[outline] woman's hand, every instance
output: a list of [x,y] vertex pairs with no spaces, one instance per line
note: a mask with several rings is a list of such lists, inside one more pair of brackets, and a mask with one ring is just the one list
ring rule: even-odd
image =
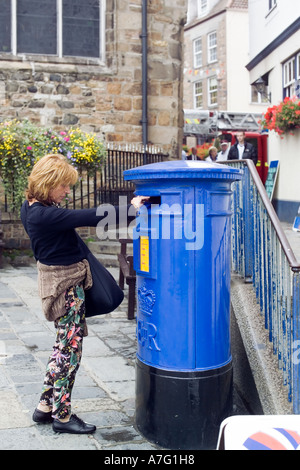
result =
[[138,210],[147,200],[149,200],[150,197],[144,196],[136,196],[131,200],[131,204]]

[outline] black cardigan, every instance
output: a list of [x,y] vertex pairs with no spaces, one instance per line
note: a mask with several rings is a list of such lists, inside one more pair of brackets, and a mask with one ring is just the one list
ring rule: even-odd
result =
[[[96,214],[97,208],[76,210],[69,210],[54,206],[46,206],[38,202],[30,206],[26,200],[21,207],[21,219],[25,229],[30,239],[33,252],[35,259],[46,265],[62,265],[67,266],[78,262],[85,258],[85,254],[79,241],[75,228],[79,227],[92,226],[96,227],[99,222],[106,217],[106,214],[98,216]],[[116,213],[116,223],[118,226],[119,220],[119,207],[115,207]],[[127,217],[127,224],[136,217]],[[129,206],[125,206],[128,212]]]

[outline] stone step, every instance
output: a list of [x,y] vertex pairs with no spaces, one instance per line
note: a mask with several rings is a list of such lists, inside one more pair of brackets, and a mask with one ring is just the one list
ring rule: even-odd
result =
[[116,255],[105,254],[101,253],[94,253],[94,255],[101,263],[101,264],[107,268],[118,268],[119,266],[119,264],[118,259]]
[[96,241],[92,242],[88,242],[88,246],[91,251],[95,254],[95,253],[100,254],[107,254],[116,255],[121,252],[120,251],[120,243],[115,241]]
[[[116,255],[121,252],[120,251],[121,246],[119,242],[117,241],[107,240],[103,241],[99,240],[100,241],[88,242],[88,246],[90,250],[94,253],[102,254],[109,254]],[[127,253],[132,255],[133,251],[133,244],[131,243],[127,245]]]
[[[108,239],[108,240],[89,241],[87,245],[91,251],[102,264],[106,267],[119,268],[119,263],[117,255],[120,253],[121,244],[117,241]],[[128,254],[133,254],[133,247],[131,243],[127,247]]]

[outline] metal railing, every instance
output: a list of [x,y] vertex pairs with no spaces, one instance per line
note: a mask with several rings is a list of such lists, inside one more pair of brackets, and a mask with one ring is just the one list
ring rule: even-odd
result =
[[132,197],[135,190],[135,185],[131,182],[124,180],[123,173],[125,170],[148,164],[160,162],[165,160],[169,157],[162,152],[160,148],[153,146],[148,147],[132,145],[116,145],[110,144],[107,148],[107,156],[105,164],[101,172],[97,192],[97,204],[109,203],[115,205],[119,205],[119,196],[127,196],[129,200]]
[[[118,145],[110,143],[107,148],[105,161],[100,171],[95,172],[93,175],[89,175],[84,171],[78,182],[73,188],[70,196],[64,205],[70,209],[78,209],[94,207],[103,204],[119,205],[119,196],[126,196],[129,202],[132,197],[135,190],[135,185],[131,182],[124,181],[123,174],[125,170],[144,165],[164,161],[168,159],[168,154],[164,154],[160,148],[153,145],[145,147],[141,145],[128,144]],[[2,186],[0,189],[0,210],[7,212],[14,212],[10,202],[14,200],[13,188],[9,195],[9,202]]]
[[245,174],[241,181],[233,183],[233,198],[234,214],[232,222],[232,267],[235,272],[244,277],[246,282],[252,282],[254,289],[264,320],[265,326],[269,334],[269,339],[273,346],[273,353],[278,357],[278,366],[283,374],[283,385],[287,387],[289,401],[293,403],[293,410],[294,414],[300,414],[300,265],[295,257],[278,218],[268,197],[263,184],[251,160],[226,162],[224,163],[243,169]]
[[85,175],[73,189],[71,200],[66,206],[73,209],[79,208],[94,207],[103,204],[119,205],[119,196],[126,196],[129,202],[133,195],[136,186],[133,183],[125,181],[122,174],[125,170],[146,164],[154,163],[166,160],[168,155],[163,154],[159,148],[154,147],[145,148],[141,146],[127,145],[115,145],[111,144],[107,146],[106,159],[101,172],[97,172],[92,176]]

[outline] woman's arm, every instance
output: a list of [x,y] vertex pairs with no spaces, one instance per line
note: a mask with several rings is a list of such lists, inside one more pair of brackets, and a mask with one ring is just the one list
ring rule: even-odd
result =
[[[97,226],[98,223],[107,216],[108,211],[105,210],[106,208],[104,204],[104,211],[98,211],[101,215],[97,215],[97,210],[97,208],[85,209],[68,209],[58,208],[54,206],[47,207],[38,205],[38,206],[30,208],[32,217],[30,217],[31,223],[35,223],[41,226],[47,230],[56,231],[61,231],[73,228],[89,226]],[[135,209],[139,209],[148,198],[143,196],[134,197],[131,202]],[[118,227],[119,223],[120,207],[107,205],[107,209],[108,210],[115,211],[114,218]],[[127,204],[127,206],[122,207],[122,221],[124,221],[124,212],[126,209],[127,220],[127,224],[134,220],[135,216],[129,216],[128,213],[131,206]]]

